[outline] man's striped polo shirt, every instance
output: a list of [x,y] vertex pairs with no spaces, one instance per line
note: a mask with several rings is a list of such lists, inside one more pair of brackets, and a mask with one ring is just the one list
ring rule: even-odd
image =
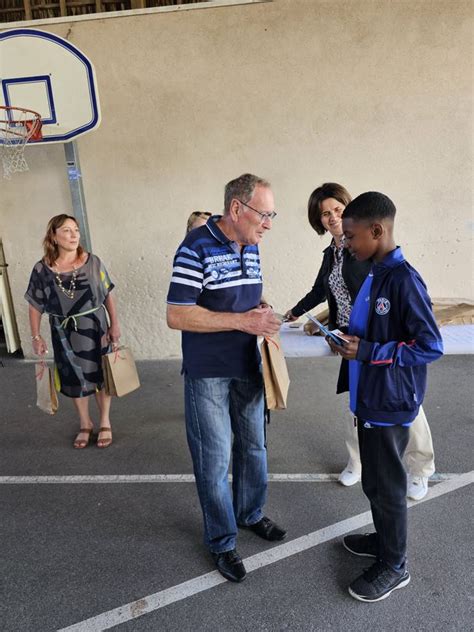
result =
[[[215,312],[245,312],[259,305],[262,292],[262,280],[258,247],[253,245],[241,247],[226,237],[215,223],[222,217],[217,215],[210,218],[205,225],[191,231],[179,247],[174,258],[173,273],[167,298],[169,304],[188,306],[197,305]],[[259,355],[256,342],[256,336],[238,331],[199,333],[182,331],[183,371],[191,377],[242,377],[259,371]]]

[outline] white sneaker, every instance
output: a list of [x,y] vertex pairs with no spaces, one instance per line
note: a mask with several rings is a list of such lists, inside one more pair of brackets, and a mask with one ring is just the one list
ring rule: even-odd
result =
[[420,500],[425,497],[428,491],[428,477],[416,476],[408,474],[407,483],[407,497],[414,500]]
[[355,468],[350,462],[346,467],[341,473],[338,478],[338,482],[345,486],[351,486],[359,482],[361,478],[361,474],[359,470]]

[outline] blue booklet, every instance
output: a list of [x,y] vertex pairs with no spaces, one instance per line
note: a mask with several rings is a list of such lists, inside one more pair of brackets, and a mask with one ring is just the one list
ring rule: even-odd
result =
[[347,341],[342,337],[335,331],[331,331],[316,318],[309,313],[305,312],[305,316],[319,327],[320,330],[325,337],[328,336],[333,340],[335,344],[341,346]]

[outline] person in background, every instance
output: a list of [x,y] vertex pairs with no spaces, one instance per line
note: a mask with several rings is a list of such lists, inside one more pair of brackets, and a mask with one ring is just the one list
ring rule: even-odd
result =
[[211,212],[203,211],[195,211],[190,214],[187,221],[186,234],[187,234],[192,230],[201,226],[204,225],[212,214]]
[[328,341],[331,349],[349,361],[350,408],[357,421],[362,469],[362,488],[370,503],[375,533],[344,536],[343,546],[356,556],[376,557],[376,562],[349,585],[349,594],[357,600],[371,602],[383,600],[395,590],[406,586],[410,580],[406,559],[407,543],[407,475],[402,459],[409,439],[409,428],[417,416],[425,395],[427,376],[427,364],[440,358],[443,353],[442,339],[433,314],[431,302],[422,277],[405,259],[394,239],[395,204],[385,195],[378,192],[367,192],[354,199],[344,210],[343,227],[346,248],[359,261],[372,261],[372,267],[356,297],[351,313],[346,341],[341,346]]
[[[331,243],[323,252],[323,261],[312,289],[292,308],[285,313],[286,319],[292,321],[325,301],[329,303],[329,328],[347,331],[353,303],[371,267],[371,263],[367,261],[358,261],[344,248],[343,241],[342,219],[345,208],[351,201],[350,193],[341,185],[336,183],[324,183],[313,191],[308,201],[308,217],[310,225],[321,236],[329,232],[332,237]],[[405,461],[408,472],[408,497],[418,501],[425,496],[428,490],[428,478],[435,472],[433,446],[431,434],[423,409],[420,405],[419,414],[410,428],[409,441],[405,454]],[[361,465],[358,442],[357,429],[353,422],[353,417],[348,415],[345,426],[345,441],[349,456],[347,465],[339,476],[339,483],[349,487],[361,479]],[[337,386],[337,393],[343,392],[342,384],[347,380],[347,361],[343,358]]]
[[[264,433],[264,390],[257,336],[270,336],[279,331],[280,323],[270,307],[261,305],[262,279],[258,246],[276,215],[272,190],[268,182],[251,174],[245,174],[226,184],[223,215],[211,216],[205,225],[190,232],[177,250],[167,300],[167,321],[170,328],[182,331],[183,368],[185,387],[185,424],[204,523],[205,543],[212,555],[218,571],[229,581],[239,582],[246,578],[246,569],[236,549],[238,527],[249,529],[265,540],[276,541],[284,539],[287,533],[263,513],[267,492],[267,458]],[[232,453],[232,494],[227,476]]]
[[111,397],[105,393],[102,369],[102,356],[111,351],[111,345],[116,345],[121,337],[115,301],[111,292],[114,287],[102,262],[95,254],[85,252],[80,243],[80,230],[75,218],[61,213],[50,220],[43,240],[44,256],[33,268],[25,298],[29,304],[29,317],[33,350],[36,355],[43,357],[48,353],[47,345],[40,332],[42,313],[48,313],[54,356],[54,372],[56,388],[66,396],[72,398],[79,417],[79,432],[73,444],[75,449],[82,449],[88,446],[93,430],[93,423],[89,411],[89,399],[94,394],[100,411],[100,422],[96,447],[107,448],[113,443],[110,418]]

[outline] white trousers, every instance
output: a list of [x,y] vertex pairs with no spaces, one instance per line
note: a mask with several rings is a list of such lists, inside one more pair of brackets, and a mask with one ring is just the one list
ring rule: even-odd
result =
[[[404,461],[408,474],[415,476],[430,477],[435,471],[433,443],[430,429],[422,406],[420,406],[418,415],[413,422],[409,429],[409,440],[404,457]],[[354,471],[361,471],[361,465],[358,441],[357,429],[354,425],[354,421],[353,416],[350,416],[346,423],[345,434],[345,441],[349,454],[349,463]]]

